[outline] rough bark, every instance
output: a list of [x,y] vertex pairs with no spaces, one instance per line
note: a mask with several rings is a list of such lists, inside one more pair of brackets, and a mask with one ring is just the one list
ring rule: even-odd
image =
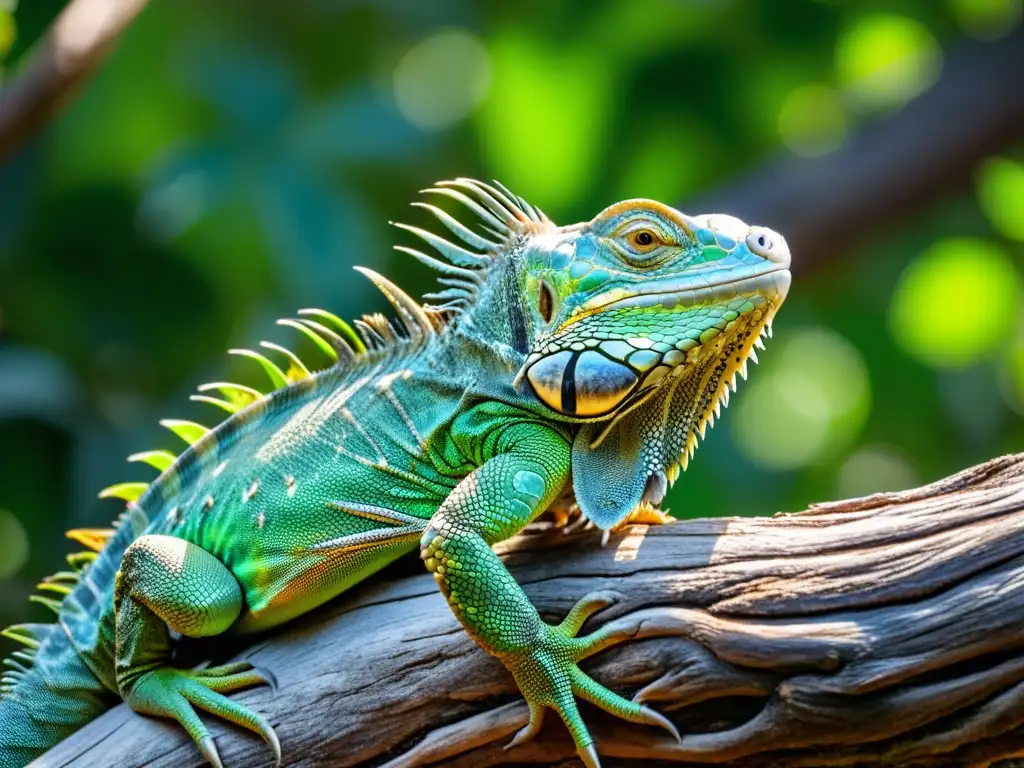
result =
[[[586,591],[613,590],[620,596],[613,606],[589,621],[585,632],[606,622],[620,630],[625,642],[584,664],[596,679],[616,690],[637,695],[673,718],[685,736],[679,745],[660,730],[625,723],[582,705],[606,765],[716,763],[740,768],[848,766],[986,766],[1024,751],[1024,454],[1000,458],[921,489],[825,504],[788,516],[691,520],[655,528],[635,526],[613,537],[604,549],[596,532],[565,533],[541,524],[503,546],[506,563],[545,617],[557,621]],[[252,690],[237,697],[268,716],[281,737],[288,766],[573,764],[573,747],[557,718],[551,716],[537,740],[507,753],[501,748],[525,720],[526,711],[507,672],[465,636],[428,575],[416,574],[418,563],[406,563],[413,576],[396,571],[245,649],[240,655],[277,674],[278,691]],[[180,729],[118,706],[45,756],[45,766],[200,766],[201,759]],[[269,751],[257,738],[210,719],[227,766],[270,765]]]

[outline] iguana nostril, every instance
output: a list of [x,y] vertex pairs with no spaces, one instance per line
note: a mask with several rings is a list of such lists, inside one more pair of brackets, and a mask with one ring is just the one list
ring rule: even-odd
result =
[[758,227],[752,229],[746,237],[747,247],[752,253],[771,262],[789,266],[790,262],[790,256],[788,247],[784,239],[778,234],[764,228]]

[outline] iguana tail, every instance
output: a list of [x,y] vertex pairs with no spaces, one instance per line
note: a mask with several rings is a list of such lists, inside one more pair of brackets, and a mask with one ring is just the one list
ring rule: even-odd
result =
[[116,703],[118,698],[94,676],[59,625],[21,625],[8,631],[18,631],[40,644],[34,653],[19,651],[7,661],[15,661],[4,678],[8,683],[0,697],[0,768],[21,768]]
[[133,504],[119,519],[114,529],[82,529],[68,532],[68,536],[89,549],[67,557],[71,569],[54,574],[39,585],[41,593],[30,598],[53,610],[59,619],[53,624],[20,624],[1,630],[0,635],[23,646],[1,662],[7,668],[0,679],[0,768],[21,768],[120,701],[113,678],[113,623],[112,604],[115,576],[124,550],[147,527],[147,516]]

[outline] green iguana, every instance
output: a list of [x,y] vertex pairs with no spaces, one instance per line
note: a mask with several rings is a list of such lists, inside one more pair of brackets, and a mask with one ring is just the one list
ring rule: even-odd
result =
[[288,362],[285,370],[255,351],[234,350],[260,363],[274,386],[268,395],[230,382],[207,384],[196,397],[231,414],[212,431],[192,422],[163,422],[190,445],[181,455],[155,450],[130,457],[162,472],[152,484],[124,483],[101,493],[128,502],[115,529],[68,532],[92,551],[68,557],[72,567],[40,585],[63,601],[40,596],[59,615],[55,625],[14,625],[3,633],[27,647],[9,657],[0,692],[0,767],[22,766],[122,699],[137,712],[176,719],[211,764],[221,766],[216,746],[196,710],[220,716],[262,735],[280,761],[279,741],[267,720],[223,695],[269,679],[246,662],[198,670],[171,667],[174,633],[190,637],[266,630],[320,605],[416,548],[456,616],[475,641],[509,668],[529,706],[529,721],[511,743],[520,744],[537,734],[547,707],[561,715],[586,766],[599,766],[596,750],[576,706],[578,696],[628,721],[676,730],[667,718],[596,683],[577,663],[617,641],[601,630],[577,638],[584,621],[607,603],[604,595],[585,595],[558,626],[546,624],[491,548],[549,508],[576,505],[583,517],[607,532],[639,511],[651,516],[727,398],[788,291],[790,254],[777,233],[722,215],[691,217],[651,200],[620,201],[588,222],[561,227],[502,186],[459,178],[426,191],[464,206],[476,225],[469,227],[438,206],[422,203],[465,247],[416,227],[397,225],[434,247],[444,260],[398,245],[401,250],[440,272],[444,288],[421,305],[375,271],[360,269],[395,307],[399,324],[376,314],[357,320],[354,328],[326,311],[308,309],[281,323],[306,335],[334,362],[316,374],[284,347],[263,343]]

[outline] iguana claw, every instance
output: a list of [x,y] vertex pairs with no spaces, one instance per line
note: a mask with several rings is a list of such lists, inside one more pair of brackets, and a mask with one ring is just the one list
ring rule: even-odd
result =
[[198,748],[204,757],[210,764],[214,768],[223,768],[223,764],[213,739],[210,735],[200,739],[197,743]]
[[601,768],[600,760],[597,751],[593,744],[586,745],[588,746],[578,748],[578,753],[583,763],[586,768]]
[[520,729],[509,743],[505,745],[504,750],[510,750],[533,739],[539,732],[543,724],[546,712],[546,707],[529,704],[529,721],[524,727]]

